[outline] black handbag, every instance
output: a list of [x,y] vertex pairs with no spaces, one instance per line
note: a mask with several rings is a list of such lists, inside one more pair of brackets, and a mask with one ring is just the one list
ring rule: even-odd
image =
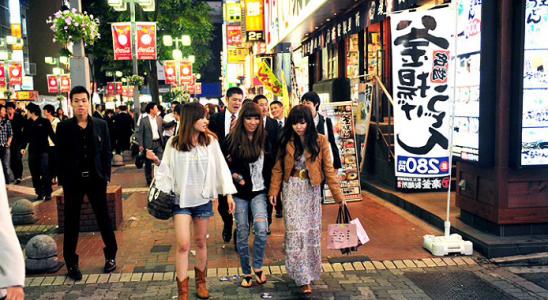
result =
[[150,187],[148,195],[148,202],[147,209],[150,215],[158,219],[163,220],[167,220],[173,216],[173,212],[172,209],[175,204],[176,196],[173,192],[167,193],[163,192],[155,186],[155,180],[153,180]]
[[143,166],[146,158],[145,155],[144,151],[140,152],[139,152],[135,158],[135,164],[136,168],[141,169]]

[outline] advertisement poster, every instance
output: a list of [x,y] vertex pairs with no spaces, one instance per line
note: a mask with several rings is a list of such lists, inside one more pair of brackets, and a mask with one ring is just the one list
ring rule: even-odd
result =
[[61,93],[69,93],[71,88],[71,81],[70,74],[64,74],[60,76],[60,83]]
[[[358,167],[357,155],[358,151],[355,140],[354,119],[352,108],[354,104],[350,101],[344,102],[328,103],[322,104],[322,114],[327,118],[331,119],[333,125],[335,141],[339,151],[342,166],[338,171],[337,176],[346,201],[361,201],[361,191]],[[326,184],[324,187],[324,203],[334,203],[334,199]]]
[[131,60],[132,58],[131,32],[130,22],[125,22],[123,23],[112,23],[111,27],[113,44],[114,56],[114,60]]
[[264,59],[260,64],[258,69],[257,76],[258,80],[262,83],[265,88],[270,91],[277,96],[281,96],[282,92],[282,84],[273,72],[269,65],[268,65]]
[[165,84],[176,85],[177,85],[177,75],[176,73],[177,69],[177,65],[176,61],[170,60],[164,62],[165,82]]
[[482,5],[480,1],[470,0],[459,0],[457,7],[457,25],[456,54],[455,101],[455,112],[453,134],[453,155],[464,160],[475,161],[479,161],[479,130],[480,108],[480,73],[481,27],[481,11]]
[[547,98],[548,88],[548,3],[538,1],[526,0],[525,19],[523,78],[522,136],[521,155],[521,165],[525,166],[544,165],[548,165],[548,96]]
[[239,25],[226,25],[227,39],[227,45],[230,46],[241,46],[243,42],[243,38],[241,26]]
[[446,22],[454,18],[454,12],[448,7],[427,11],[406,12],[392,15],[391,20],[392,46],[392,60],[394,79],[393,87],[394,105],[395,155],[395,171],[398,189],[408,191],[428,191],[446,189],[449,185],[449,177],[451,169],[449,156],[450,122],[450,114],[453,90],[451,86],[452,66],[450,66],[451,48],[450,42],[454,40],[454,22]]
[[367,82],[362,78],[351,79],[351,98],[353,103],[354,113],[354,118],[356,141],[358,152],[358,162],[360,174],[362,174],[363,164],[367,143],[371,116],[371,112],[373,97],[373,82]]
[[48,93],[52,94],[56,94],[59,93],[59,84],[57,76],[52,74],[48,74],[47,76],[48,88]]
[[22,79],[23,75],[22,64],[20,63],[11,63],[9,66],[9,85],[13,87],[14,86],[18,86],[22,85]]
[[5,65],[2,63],[0,63],[0,88],[5,88],[6,86],[6,82]]
[[142,60],[157,60],[156,37],[156,23],[152,22],[136,22],[137,32],[137,59]]

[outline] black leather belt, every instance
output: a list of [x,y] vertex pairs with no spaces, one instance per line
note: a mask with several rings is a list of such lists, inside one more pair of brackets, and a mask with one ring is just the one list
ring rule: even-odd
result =
[[90,177],[90,172],[88,171],[82,171],[81,173],[81,177],[83,178],[87,178]]

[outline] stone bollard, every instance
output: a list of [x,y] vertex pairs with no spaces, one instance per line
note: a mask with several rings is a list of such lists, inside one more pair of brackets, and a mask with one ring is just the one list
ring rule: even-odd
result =
[[124,160],[122,156],[123,155],[116,154],[115,156],[114,154],[113,160],[113,164],[111,165],[116,166],[124,166],[125,164],[124,165]]
[[32,274],[39,273],[52,273],[58,271],[63,265],[63,263],[58,261],[57,256],[57,246],[53,238],[47,235],[37,235],[29,240],[25,247],[25,254],[26,258],[25,263],[27,271]]
[[12,210],[11,210],[13,225],[35,224],[37,220],[35,215],[34,206],[31,201],[25,199],[21,199],[14,202],[12,206]]
[[133,160],[132,152],[129,150],[125,150],[127,151],[123,151],[122,155],[123,157],[123,161],[126,162],[132,162]]

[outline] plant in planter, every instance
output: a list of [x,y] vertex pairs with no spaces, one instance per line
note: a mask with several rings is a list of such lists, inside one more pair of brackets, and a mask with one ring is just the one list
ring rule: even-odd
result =
[[125,80],[130,86],[142,86],[144,83],[144,77],[137,75],[133,75],[126,77]]
[[70,43],[83,41],[86,46],[92,46],[97,39],[100,38],[99,27],[99,20],[92,15],[89,15],[85,12],[80,13],[73,8],[72,10],[57,11],[54,15],[49,17],[46,21],[47,24],[51,24],[50,28],[54,33],[53,41],[59,43],[65,47]]

